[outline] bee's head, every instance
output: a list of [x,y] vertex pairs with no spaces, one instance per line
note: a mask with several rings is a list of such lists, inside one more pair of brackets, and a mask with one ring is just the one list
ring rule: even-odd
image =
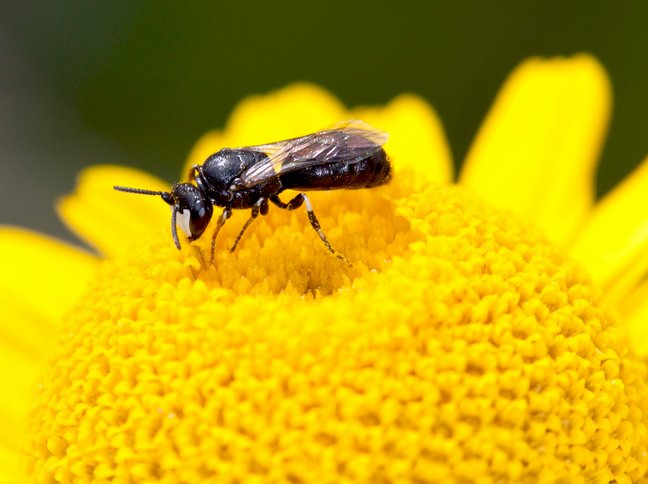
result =
[[172,207],[171,227],[174,243],[179,250],[181,248],[177,232],[177,224],[191,241],[198,239],[203,234],[211,219],[213,212],[213,206],[211,200],[198,188],[192,184],[188,183],[174,184],[171,192],[157,191],[117,186],[114,189],[125,192],[148,195],[159,195],[168,204]]

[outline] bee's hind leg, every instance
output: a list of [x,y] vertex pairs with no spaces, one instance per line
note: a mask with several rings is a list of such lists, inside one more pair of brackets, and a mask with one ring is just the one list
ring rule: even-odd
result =
[[320,238],[329,251],[339,259],[350,265],[350,261],[340,253],[333,248],[323,231],[317,218],[314,213],[312,206],[308,197],[304,193],[300,193],[287,203],[282,202],[277,195],[270,196],[270,201],[282,209],[290,210],[294,210],[298,208],[303,204],[305,204],[309,221],[312,227],[317,233]]

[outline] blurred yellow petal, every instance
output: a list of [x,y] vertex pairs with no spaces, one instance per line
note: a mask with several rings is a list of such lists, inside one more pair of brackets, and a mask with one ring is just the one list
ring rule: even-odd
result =
[[[85,289],[96,267],[97,261],[96,257],[75,247],[23,229],[8,227],[0,227],[0,265],[3,275],[0,279],[0,286],[2,294],[3,314],[14,315],[18,314],[29,315],[28,321],[38,321],[40,325],[38,330],[45,330],[57,321]],[[10,316],[3,318],[2,325],[3,331],[11,331],[15,336],[26,344],[31,337],[24,338],[18,335],[24,331],[31,335],[32,328],[25,327],[24,318],[17,319],[21,324],[10,325]],[[3,339],[9,338],[8,333],[3,333]]]
[[160,197],[132,194],[115,191],[112,186],[116,185],[153,190],[169,190],[170,186],[157,178],[138,170],[117,166],[101,165],[85,169],[79,175],[76,192],[59,200],[57,207],[59,214],[70,228],[86,242],[107,257],[127,252],[138,239],[150,237],[152,231],[170,230],[170,211],[161,209],[164,204]]
[[498,207],[507,208],[540,226],[553,241],[564,243],[568,241],[593,202],[594,194],[593,175],[607,128],[611,102],[611,89],[605,72],[597,60],[587,55],[580,55],[572,58],[544,60],[532,59],[525,62],[513,72],[502,89],[467,156],[460,178],[461,183]]
[[235,107],[226,124],[227,140],[232,147],[266,143],[290,138],[315,132],[344,119],[348,114],[343,104],[328,91],[314,84],[297,83],[267,94],[247,97]]
[[237,104],[228,120],[226,129],[222,132],[218,130],[211,131],[202,136],[194,146],[185,165],[183,173],[188,171],[194,164],[202,164],[208,156],[225,147],[237,147],[254,145],[278,141],[316,132],[349,117],[348,112],[338,99],[326,90],[316,85],[307,83],[296,83],[268,94],[249,96]]
[[648,272],[648,157],[631,175],[598,203],[578,235],[572,248],[572,255],[586,267],[593,278],[604,287],[606,300],[615,301],[632,290]]
[[[41,365],[44,355],[39,358],[35,358],[31,355],[25,353],[19,349],[13,348],[3,341],[0,344],[0,384],[2,389],[3,397],[0,403],[0,448],[11,449],[20,448],[21,442],[17,442],[17,436],[23,436],[25,423],[33,398],[34,387],[42,370]],[[51,345],[53,343],[52,332],[43,334],[43,338]]]
[[385,147],[392,161],[394,169],[394,176],[408,176],[407,173],[416,174],[416,185],[414,190],[420,191],[430,184],[446,184],[451,182],[453,177],[452,156],[443,127],[436,113],[425,100],[412,94],[405,94],[397,97],[384,107],[362,107],[352,110],[353,117],[360,119],[389,133],[390,138]]
[[[0,323],[0,339],[4,345],[20,350],[30,357],[37,358],[48,349],[60,318],[49,314],[46,308],[41,308],[33,304],[25,294],[21,294],[19,290],[3,290],[0,294],[0,305],[3,319]],[[67,294],[64,300],[71,304]],[[32,297],[37,297],[41,294],[32,293]],[[63,310],[64,304],[60,303],[59,309]],[[69,291],[71,296],[74,291]],[[58,308],[52,308],[55,312]]]
[[4,448],[0,444],[0,482],[5,483],[18,483],[26,481],[26,478],[21,465],[24,458],[20,450],[16,449]]

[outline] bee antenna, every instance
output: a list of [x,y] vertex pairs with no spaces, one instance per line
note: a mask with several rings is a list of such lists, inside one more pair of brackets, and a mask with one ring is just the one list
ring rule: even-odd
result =
[[122,186],[114,186],[113,188],[116,190],[124,192],[134,193],[148,195],[163,195],[168,192],[160,191],[156,191],[143,189],[126,187]]
[[144,189],[127,187],[121,186],[114,186],[113,188],[118,191],[146,195],[161,196],[164,201],[170,205],[174,204],[173,194],[170,192],[160,191],[156,191]]
[[176,215],[178,211],[178,207],[177,205],[173,205],[172,211],[171,224],[171,229],[174,242],[178,250],[182,249],[181,248],[177,232],[176,221]]

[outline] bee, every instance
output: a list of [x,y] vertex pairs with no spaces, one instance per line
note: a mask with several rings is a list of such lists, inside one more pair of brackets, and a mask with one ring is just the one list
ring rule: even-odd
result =
[[[202,165],[195,164],[191,169],[188,182],[174,184],[170,192],[115,186],[115,190],[137,194],[160,196],[171,208],[171,232],[176,248],[181,248],[177,230],[178,224],[190,241],[199,240],[211,220],[214,206],[223,207],[211,239],[211,259],[213,263],[217,235],[235,209],[251,209],[251,213],[235,240],[230,250],[234,252],[246,230],[258,216],[268,214],[269,201],[281,209],[294,210],[305,205],[310,224],[329,251],[341,260],[348,262],[346,258],[334,249],[325,235],[315,214],[311,203],[304,191],[371,188],[386,184],[391,178],[391,165],[383,146],[388,139],[388,134],[358,120],[349,120],[313,134],[267,144],[236,148],[224,148],[208,157]],[[301,192],[286,203],[278,195],[288,188]]]

